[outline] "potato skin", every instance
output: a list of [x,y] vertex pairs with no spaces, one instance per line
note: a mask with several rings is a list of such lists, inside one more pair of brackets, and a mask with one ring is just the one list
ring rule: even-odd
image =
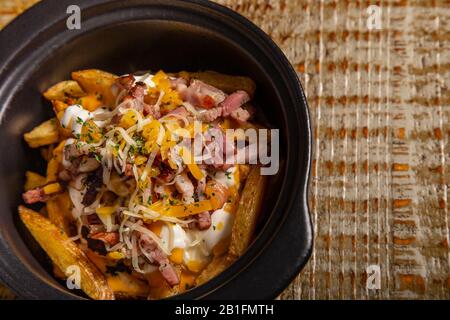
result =
[[236,212],[236,218],[232,230],[230,247],[229,248],[228,259],[232,261],[243,255],[250,244],[252,239],[259,215],[263,200],[266,183],[266,176],[260,175],[260,166],[253,166],[251,169],[242,192]]
[[45,184],[46,184],[46,177],[40,175],[40,174],[30,171],[26,171],[25,175],[26,177],[26,181],[24,186],[24,190],[28,191],[29,190],[39,187]]
[[202,284],[210,280],[215,277],[222,272],[228,267],[232,264],[229,258],[225,255],[222,256],[212,258],[214,259],[208,265],[199,275],[196,279],[196,284],[197,286]]
[[81,282],[80,280],[81,289],[91,298],[97,300],[114,300],[114,294],[101,273],[90,261],[81,249],[77,245],[46,218],[34,211],[23,206],[19,206],[19,214],[22,221],[33,236],[57,267],[62,270],[66,270],[70,266],[78,266],[80,270]]
[[66,235],[71,236],[71,207],[72,203],[67,191],[64,192],[48,200],[46,204],[49,219],[55,226],[64,231]]
[[116,75],[103,71],[96,69],[89,69],[73,72],[72,73],[72,79],[78,82],[82,89],[88,93],[88,94],[101,95],[102,99],[105,104],[109,106],[113,106],[115,102],[115,98],[111,90],[111,86],[113,85],[115,81],[118,77]]
[[65,101],[69,97],[73,97],[77,98],[87,95],[84,91],[76,81],[72,80],[65,80],[67,81],[62,81],[54,85],[45,91],[43,94],[46,99],[50,101],[54,100]]
[[42,123],[33,129],[29,132],[24,134],[24,138],[25,140],[31,148],[36,148],[47,145],[55,143],[59,141],[59,132],[57,120],[56,118],[52,118]]

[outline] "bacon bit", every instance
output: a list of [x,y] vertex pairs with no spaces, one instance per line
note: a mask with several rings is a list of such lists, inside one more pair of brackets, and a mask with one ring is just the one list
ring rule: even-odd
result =
[[221,116],[222,114],[222,108],[220,107],[215,107],[217,108],[212,108],[205,112],[201,113],[198,117],[198,118],[200,121],[211,122],[215,120]]
[[211,96],[207,95],[205,95],[202,102],[202,107],[209,109],[215,106],[215,102],[213,98]]
[[235,92],[226,97],[225,100],[220,103],[220,105],[223,109],[222,115],[227,116],[250,100],[250,98],[246,91],[239,90]]
[[[172,181],[176,174],[176,171],[171,168],[167,164],[163,162],[159,162],[160,164],[160,173],[159,177],[162,181],[167,182],[168,182]],[[157,162],[155,158],[155,165],[157,165]]]
[[185,107],[179,107],[169,112],[167,115],[177,115],[185,117],[187,117],[189,114]]
[[43,202],[47,201],[50,197],[49,195],[45,194],[43,188],[39,187],[34,189],[26,191],[22,196],[25,203],[30,204],[36,203],[39,202]]
[[115,83],[119,88],[123,90],[123,89],[127,90],[131,89],[135,79],[133,75],[126,75],[118,78]]
[[90,236],[91,239],[100,240],[112,246],[118,243],[120,238],[118,232],[99,232],[101,233],[97,233]]
[[160,267],[160,271],[162,275],[166,280],[169,284],[169,285],[174,286],[179,284],[179,278],[174,268],[170,263],[168,259],[166,258],[167,259],[167,263],[165,264],[161,264]]
[[130,177],[134,177],[133,167],[132,164],[128,163],[127,163],[125,167],[125,173],[124,171],[125,176]]
[[246,122],[250,117],[250,113],[246,110],[241,107],[238,108],[230,113],[230,116],[239,123],[242,124]]
[[136,82],[128,91],[128,93],[127,97],[136,99],[140,101],[143,101],[144,99],[146,86],[145,83],[141,82]]
[[146,235],[141,235],[140,239],[142,247],[148,250],[150,258],[159,264],[160,268],[159,268],[162,275],[168,283],[172,286],[179,284],[179,278],[174,268],[171,264],[168,258],[164,253],[150,237]]
[[213,180],[209,180],[206,185],[205,189],[205,193],[208,199],[210,199],[210,200],[213,205],[213,207],[217,209],[222,207],[226,202],[228,198],[228,188],[222,184],[218,182]]
[[203,230],[204,230],[208,229],[211,225],[211,214],[207,211],[206,211],[197,215],[196,220],[198,229]]

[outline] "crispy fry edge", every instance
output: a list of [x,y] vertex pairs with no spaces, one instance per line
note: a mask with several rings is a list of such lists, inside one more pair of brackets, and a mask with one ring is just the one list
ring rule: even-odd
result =
[[77,245],[46,218],[34,211],[23,206],[19,206],[18,210],[21,220],[55,265],[62,270],[66,270],[69,266],[74,265],[78,266],[80,270],[80,282],[81,288],[90,298],[98,300],[114,300],[114,294],[108,285],[104,277],[100,272],[90,261]]

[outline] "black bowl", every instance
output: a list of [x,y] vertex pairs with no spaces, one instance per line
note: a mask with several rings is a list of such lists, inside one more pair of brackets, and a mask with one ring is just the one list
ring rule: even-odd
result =
[[145,69],[174,71],[183,70],[214,70],[230,74],[247,75],[257,82],[256,104],[272,125],[280,130],[280,154],[282,165],[278,174],[271,177],[263,214],[264,218],[253,243],[244,256],[216,278],[175,298],[194,299],[200,298],[265,299],[276,297],[298,273],[308,260],[312,249],[312,229],[307,203],[307,185],[310,167],[311,149],[311,131],[307,103],[297,76],[285,56],[269,37],[245,18],[226,8],[207,1],[151,0],[78,0],[82,15],[81,30],[68,30],[66,26],[67,8],[73,0],[44,1],[33,7],[0,32],[0,148],[2,155],[0,165],[0,279],[22,298],[59,299],[79,299],[78,293],[71,292],[52,277],[48,259],[18,219],[17,208],[21,201],[25,169],[44,171],[44,163],[37,151],[29,149],[23,142],[22,134],[51,116],[51,106],[41,98],[41,93],[52,84],[70,77],[70,71],[86,68],[98,68],[121,74]]

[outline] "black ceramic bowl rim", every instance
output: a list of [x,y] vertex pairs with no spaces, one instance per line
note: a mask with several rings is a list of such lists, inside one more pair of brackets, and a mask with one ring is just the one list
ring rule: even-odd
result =
[[[311,253],[313,236],[307,201],[307,192],[310,167],[312,138],[308,106],[302,87],[292,66],[279,48],[264,32],[244,17],[227,8],[207,1],[199,0],[182,1],[134,0],[125,1],[103,0],[78,0],[76,4],[81,7],[83,19],[98,26],[107,25],[109,21],[101,18],[91,19],[102,13],[109,12],[119,20],[131,19],[125,9],[158,7],[165,19],[172,20],[171,11],[181,10],[192,15],[204,14],[216,18],[215,22],[237,30],[245,36],[248,41],[252,41],[280,72],[273,77],[278,77],[287,95],[282,98],[290,110],[282,110],[287,132],[287,156],[282,188],[271,217],[276,217],[276,223],[267,223],[244,256],[217,277],[205,284],[178,296],[173,299],[197,299],[202,298],[213,299],[230,298],[273,299],[290,283],[306,263]],[[67,7],[75,1],[69,0],[60,1],[42,1],[20,16],[0,32],[0,123],[9,101],[8,88],[12,85],[9,80],[12,76],[20,80],[15,72],[15,66],[20,65],[30,51],[45,45],[51,46],[52,37],[58,37],[51,31],[55,25],[65,23]],[[37,299],[79,299],[80,297],[33,274],[21,260],[16,256],[1,225],[0,230],[0,280],[13,290],[20,298]],[[299,143],[305,144],[301,153]],[[16,212],[2,212],[2,214],[16,214]],[[142,10],[141,14],[144,18],[147,11]]]

